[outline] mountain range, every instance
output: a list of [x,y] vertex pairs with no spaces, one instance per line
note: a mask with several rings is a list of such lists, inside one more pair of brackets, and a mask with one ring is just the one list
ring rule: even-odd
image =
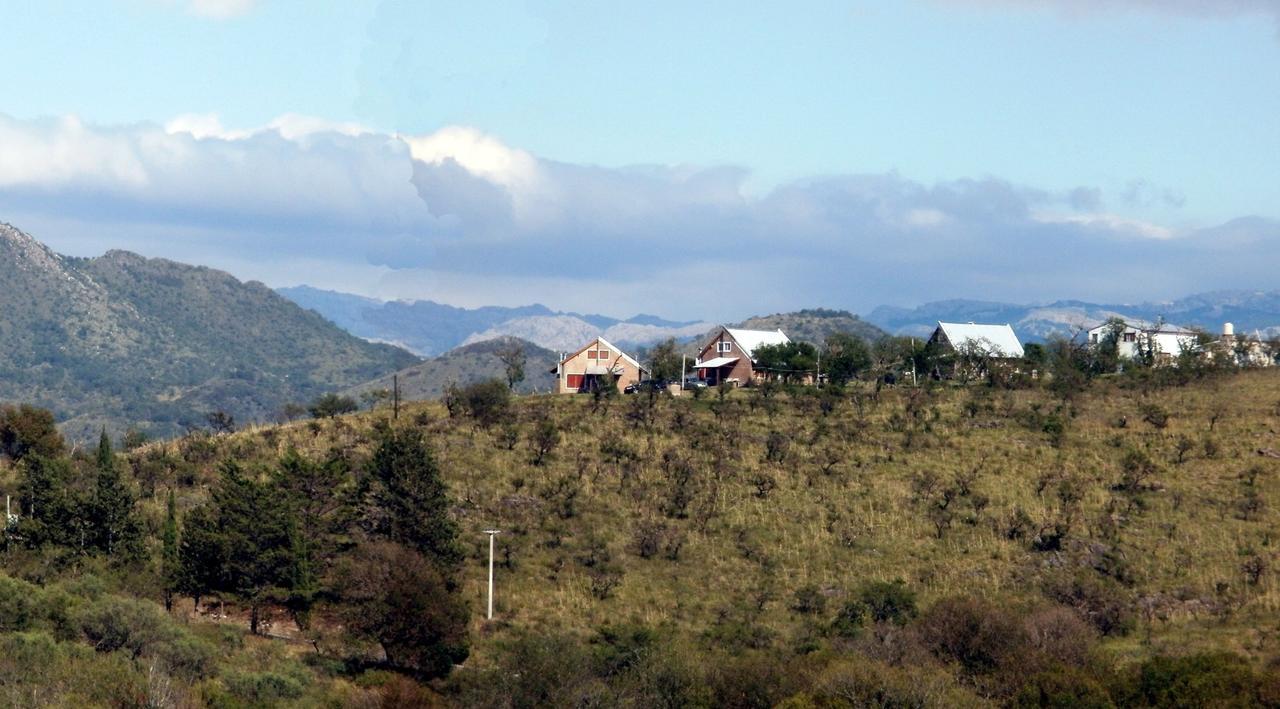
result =
[[398,371],[349,388],[344,394],[357,398],[369,391],[380,390],[390,391],[398,383],[402,400],[440,399],[449,385],[463,386],[495,378],[502,379],[505,375],[504,366],[497,353],[500,349],[514,345],[522,346],[526,357],[523,380],[515,387],[516,393],[549,393],[555,388],[556,378],[552,372],[558,363],[557,352],[540,347],[530,342],[506,336],[460,346],[437,357],[421,361]]
[[1009,323],[1023,341],[1037,342],[1054,335],[1069,335],[1113,317],[1129,320],[1162,321],[1176,325],[1201,328],[1212,333],[1219,333],[1224,323],[1231,322],[1238,333],[1257,334],[1265,338],[1280,336],[1280,290],[1272,291],[1219,291],[1197,294],[1171,301],[1130,304],[1100,304],[1074,300],[1064,300],[1041,305],[1028,305],[960,299],[932,302],[913,308],[881,306],[871,312],[866,319],[894,334],[928,337],[939,321]]
[[114,250],[96,258],[62,257],[15,227],[0,222],[0,400],[29,402],[53,410],[69,438],[86,441],[102,426],[116,433],[131,424],[154,436],[172,435],[220,410],[240,421],[263,420],[275,415],[286,402],[303,402],[321,393],[341,389],[412,364],[419,359],[406,350],[356,338],[315,313],[301,308],[260,283],[242,282],[221,271]]
[[712,327],[712,323],[693,321],[672,321],[649,315],[638,315],[625,320],[602,315],[555,311],[541,304],[517,307],[489,306],[471,309],[442,304],[427,300],[405,301],[382,301],[351,294],[323,290],[304,285],[278,289],[279,293],[305,308],[313,310],[355,335],[373,341],[393,343],[425,357],[434,357],[460,346],[504,336],[517,337],[555,352],[575,350],[593,337],[602,336],[620,347],[651,345],[669,337],[680,339],[702,335]]

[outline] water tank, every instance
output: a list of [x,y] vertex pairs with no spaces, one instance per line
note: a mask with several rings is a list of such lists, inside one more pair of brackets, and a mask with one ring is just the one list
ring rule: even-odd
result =
[[1228,322],[1223,324],[1223,335],[1226,337],[1230,337],[1234,336],[1234,326],[1232,322]]

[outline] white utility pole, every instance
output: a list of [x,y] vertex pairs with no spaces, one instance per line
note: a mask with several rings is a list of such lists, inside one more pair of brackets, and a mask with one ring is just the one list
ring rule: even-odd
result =
[[686,367],[687,355],[682,354],[682,368],[680,385],[680,389],[684,391],[685,387],[687,374],[686,373]]
[[489,558],[488,581],[488,590],[487,619],[491,621],[493,617],[494,589],[494,564],[495,536],[501,531],[496,529],[489,529],[482,532],[489,535]]

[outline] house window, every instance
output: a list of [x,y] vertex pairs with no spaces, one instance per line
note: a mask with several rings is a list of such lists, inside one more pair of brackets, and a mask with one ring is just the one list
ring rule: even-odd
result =
[[1136,342],[1136,333],[1130,332],[1125,332],[1123,335],[1123,342]]
[[583,384],[583,375],[579,374],[569,374],[566,378],[567,388],[574,390],[581,389]]
[[598,359],[608,359],[611,355],[609,350],[598,350]]
[[1090,335],[1090,340],[1092,344],[1097,344],[1098,342],[1098,333],[1094,333]]
[[727,353],[732,351],[733,346],[731,342],[719,342],[718,345],[718,352],[723,353]]
[[593,350],[589,350],[587,353],[587,357],[589,360],[593,360],[597,359],[597,351]]

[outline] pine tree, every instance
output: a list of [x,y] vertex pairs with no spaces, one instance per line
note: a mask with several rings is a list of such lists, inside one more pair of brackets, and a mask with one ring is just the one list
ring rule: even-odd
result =
[[108,435],[103,428],[96,454],[97,475],[94,493],[88,506],[87,525],[89,533],[88,545],[109,555],[132,558],[141,553],[143,529],[135,508],[135,498],[119,471]]
[[410,546],[449,573],[455,570],[462,557],[457,545],[457,526],[449,516],[449,499],[434,456],[419,429],[397,429],[384,422],[376,428],[377,445],[369,465],[372,509],[379,515],[368,519],[373,534]]
[[335,557],[352,517],[353,507],[349,493],[350,481],[348,466],[340,456],[334,455],[324,462],[308,460],[291,447],[282,457],[273,482],[284,499],[289,514],[293,568],[290,576],[287,603],[292,616],[300,629],[306,629],[310,609],[319,591],[319,580]]
[[179,555],[178,534],[174,491],[170,489],[168,494],[166,516],[162,538],[163,545],[161,562],[162,566],[161,571],[164,596],[164,604],[167,612],[171,610],[174,593],[178,591],[181,581],[181,567]]

